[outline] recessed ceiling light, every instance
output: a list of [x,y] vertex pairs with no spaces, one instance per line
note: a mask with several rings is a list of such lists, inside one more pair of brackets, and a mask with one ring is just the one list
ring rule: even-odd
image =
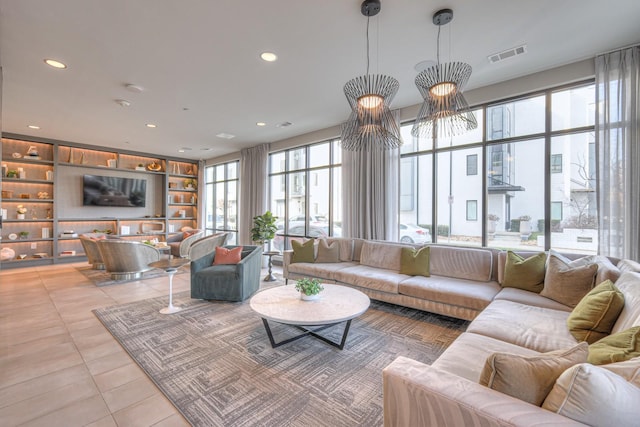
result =
[[155,128],[158,126],[152,123],[148,123],[147,122],[146,127],[151,128]]
[[140,93],[144,91],[144,88],[141,86],[133,84],[125,84],[125,88],[129,91],[135,93]]
[[269,52],[262,52],[260,56],[262,60],[266,61],[267,62],[273,62],[277,60],[277,56],[275,53]]
[[235,137],[235,135],[226,133],[223,132],[216,135],[218,137],[224,139],[231,139]]
[[39,130],[40,128],[40,126],[34,125],[28,125],[28,128],[36,130]]
[[186,151],[183,149],[178,149],[177,151],[180,153],[184,153]]
[[59,61],[52,59],[45,59],[44,62],[48,65],[54,68],[59,69],[66,69],[67,67],[67,65]]
[[260,127],[262,127],[266,126],[266,123],[264,122],[257,122],[256,125]]
[[121,99],[116,99],[115,102],[119,105],[123,107],[129,107],[131,104],[131,102],[127,100]]

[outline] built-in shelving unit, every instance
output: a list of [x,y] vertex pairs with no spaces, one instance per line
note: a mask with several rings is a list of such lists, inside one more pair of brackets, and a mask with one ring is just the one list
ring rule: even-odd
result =
[[[85,256],[79,238],[81,234],[99,232],[129,240],[165,239],[185,226],[198,228],[198,163],[187,160],[155,157],[138,153],[106,149],[100,150],[91,147],[54,141],[32,141],[25,137],[12,136],[2,139],[2,197],[0,201],[3,216],[0,245],[1,249],[7,248],[3,256],[12,251],[14,255],[7,259],[0,259],[0,268],[5,268],[76,261]],[[147,180],[146,206],[134,208],[83,206],[82,195],[82,178],[84,174],[141,178]]]

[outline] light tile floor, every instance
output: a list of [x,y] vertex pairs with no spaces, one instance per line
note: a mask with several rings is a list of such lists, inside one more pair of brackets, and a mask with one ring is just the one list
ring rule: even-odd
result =
[[[86,268],[87,263],[80,263],[6,270],[0,272],[0,426],[106,426],[189,426],[187,422],[95,317],[91,310],[154,297],[167,296],[168,286],[167,276],[98,288],[74,267]],[[174,276],[173,293],[189,290],[189,274]]]

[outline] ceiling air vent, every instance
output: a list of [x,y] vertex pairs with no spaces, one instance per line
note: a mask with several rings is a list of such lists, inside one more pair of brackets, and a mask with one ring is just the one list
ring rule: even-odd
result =
[[493,64],[519,55],[525,54],[527,51],[526,45],[523,45],[516,47],[497,53],[488,56],[489,62]]

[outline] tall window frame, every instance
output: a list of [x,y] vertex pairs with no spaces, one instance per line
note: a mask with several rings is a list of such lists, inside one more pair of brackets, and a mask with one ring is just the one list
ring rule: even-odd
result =
[[235,244],[237,240],[238,208],[238,195],[240,181],[239,176],[239,160],[229,162],[205,166],[205,234],[209,235],[221,232],[227,232],[231,234],[227,240],[227,244]]

